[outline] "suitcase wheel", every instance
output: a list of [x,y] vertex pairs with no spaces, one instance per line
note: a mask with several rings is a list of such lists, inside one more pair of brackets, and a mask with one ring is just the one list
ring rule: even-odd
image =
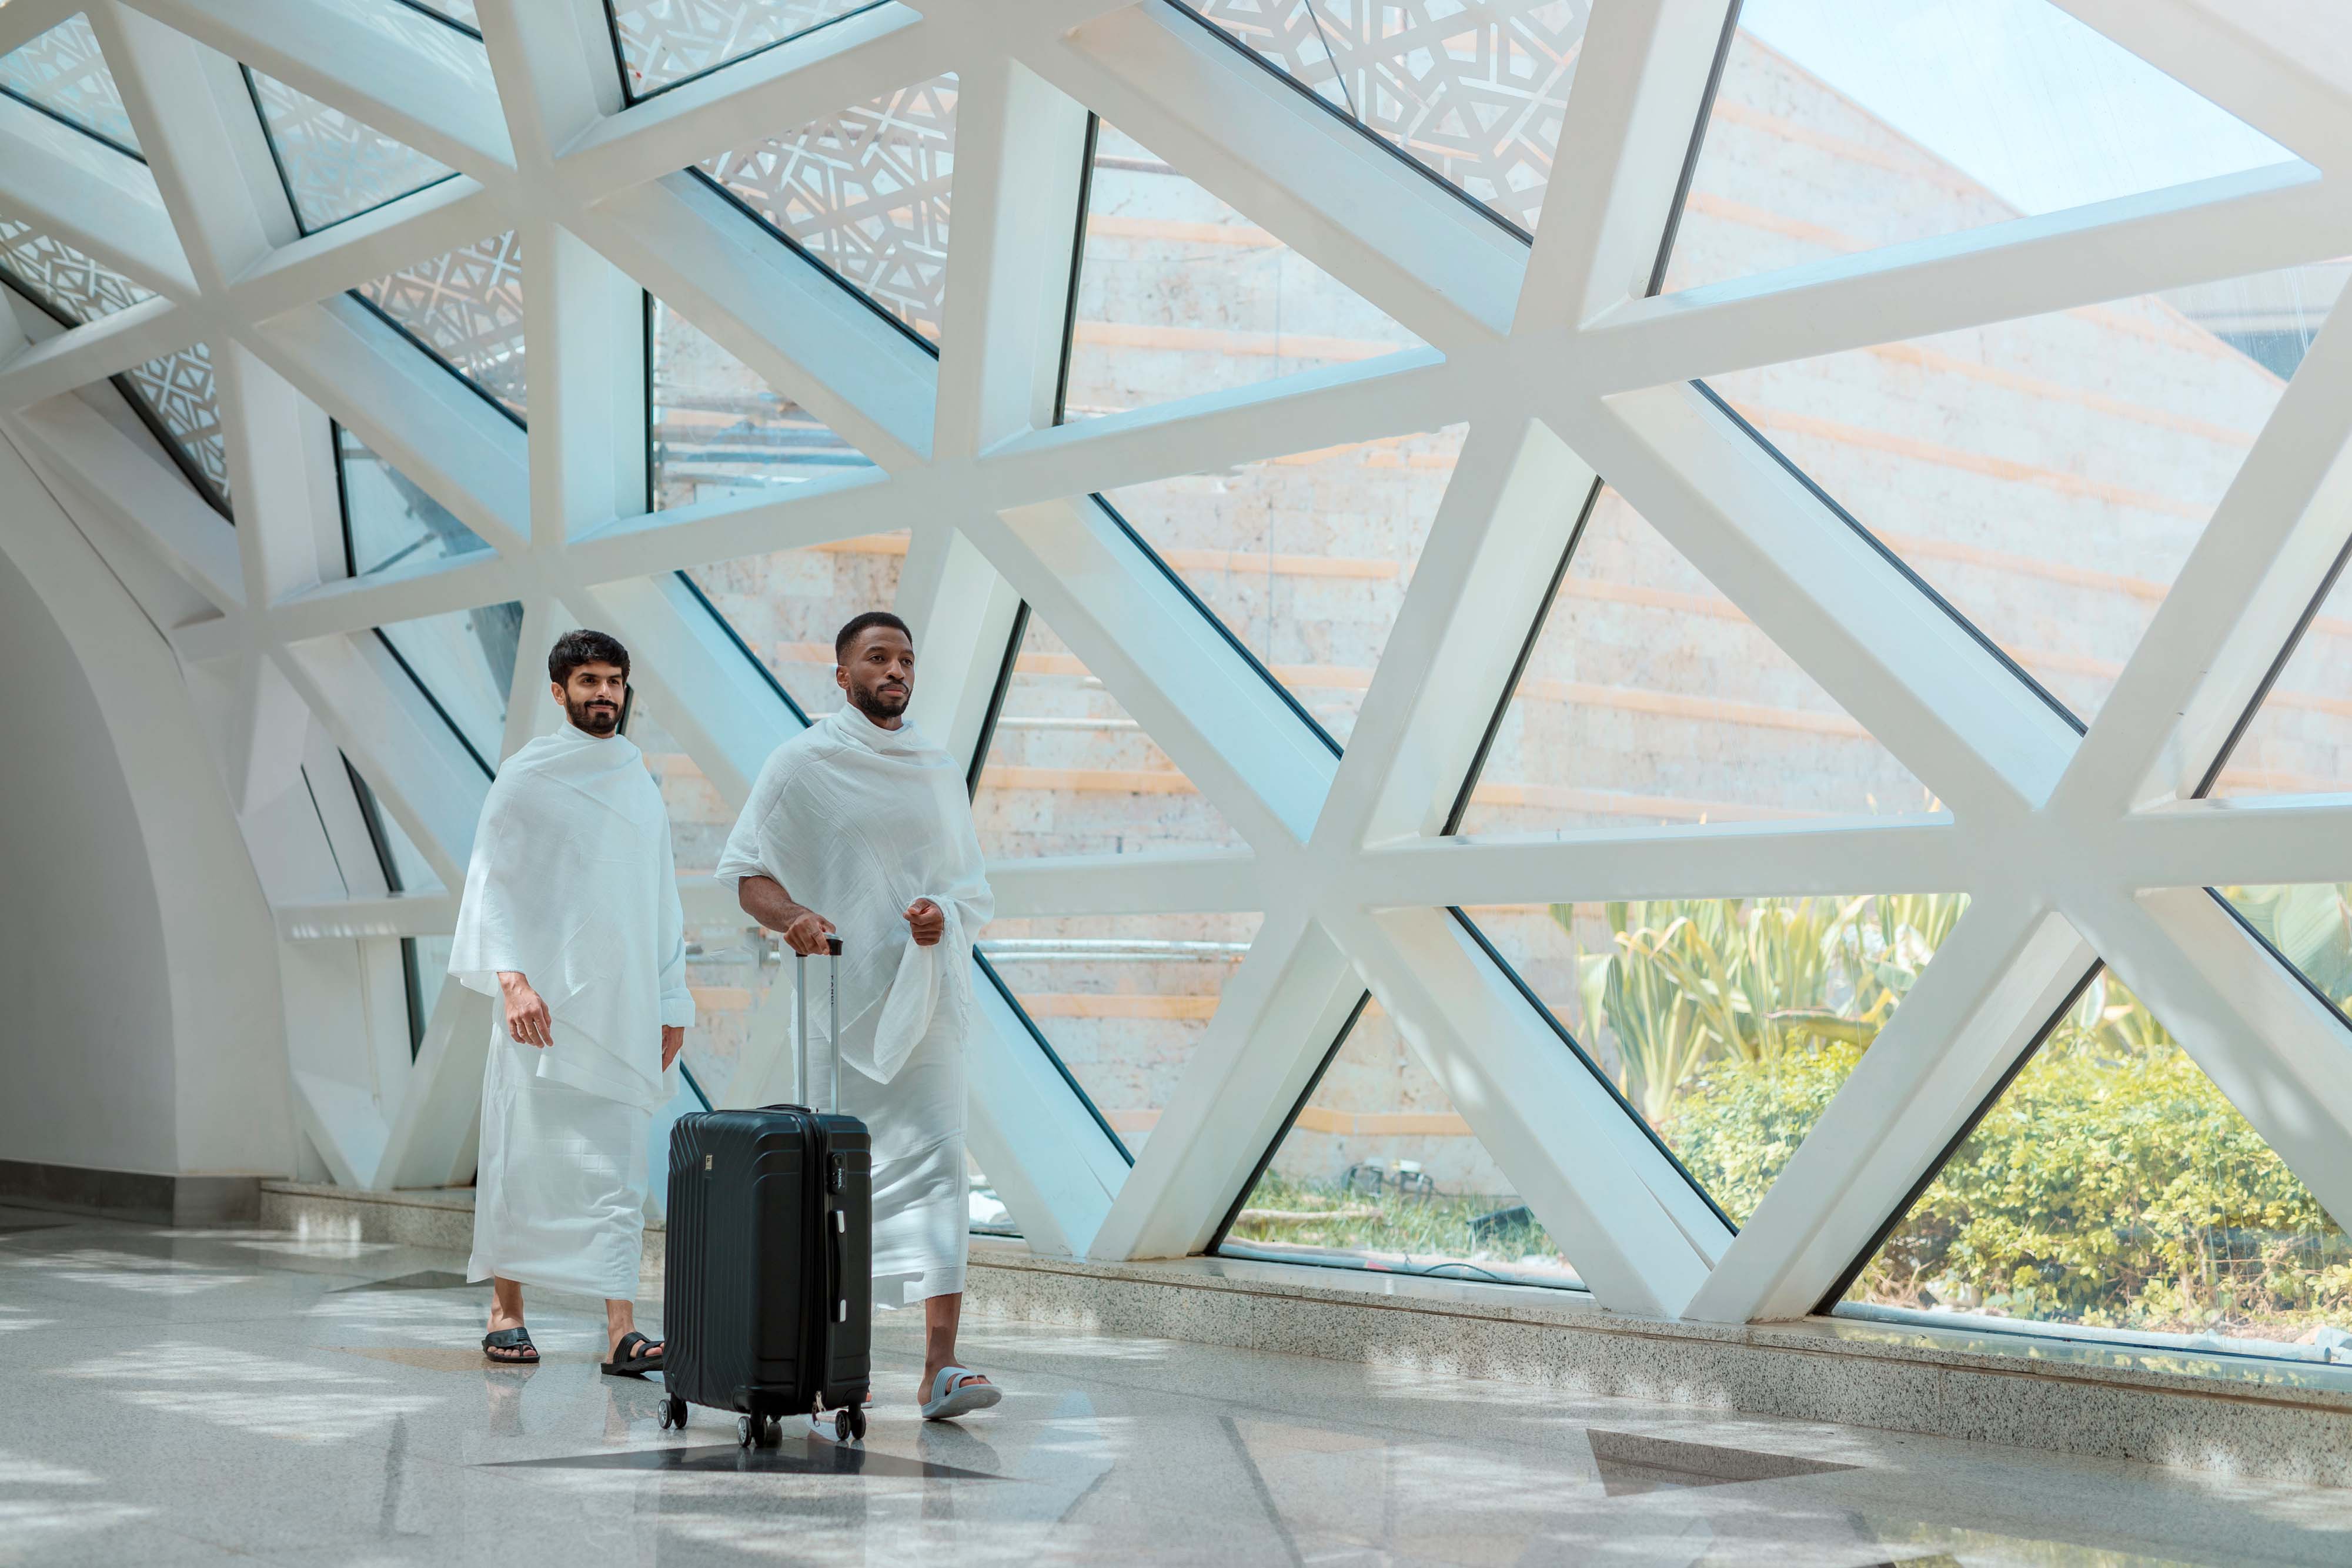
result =
[[688,1404],[681,1398],[671,1396],[662,1402],[657,1414],[658,1425],[663,1429],[684,1428],[688,1422]]
[[845,1406],[835,1413],[835,1427],[837,1441],[863,1440],[868,1427],[865,1410],[859,1406]]
[[781,1446],[782,1435],[780,1420],[772,1416],[747,1415],[738,1417],[739,1447],[747,1448],[774,1448]]

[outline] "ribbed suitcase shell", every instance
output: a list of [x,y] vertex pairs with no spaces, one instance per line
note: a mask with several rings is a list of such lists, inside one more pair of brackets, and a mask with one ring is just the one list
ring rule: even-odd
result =
[[664,1383],[671,1395],[695,1404],[764,1416],[861,1406],[870,1386],[871,1237],[871,1143],[866,1125],[855,1117],[776,1106],[680,1116],[672,1131],[666,1256]]

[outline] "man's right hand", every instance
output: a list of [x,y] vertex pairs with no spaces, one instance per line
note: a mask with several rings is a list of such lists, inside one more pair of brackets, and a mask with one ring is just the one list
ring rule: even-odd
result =
[[503,971],[498,975],[505,1000],[507,1026],[510,1040],[542,1049],[551,1044],[551,1018],[546,1006],[521,972]]
[[836,930],[833,923],[804,906],[794,905],[780,933],[786,944],[798,954],[813,956],[826,951],[826,938]]

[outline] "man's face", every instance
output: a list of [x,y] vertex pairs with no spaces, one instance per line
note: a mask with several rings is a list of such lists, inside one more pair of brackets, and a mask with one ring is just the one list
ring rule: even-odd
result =
[[858,633],[835,675],[853,705],[875,721],[895,720],[903,716],[910,698],[914,675],[914,651],[908,636],[894,627],[876,626]]
[[572,725],[599,738],[614,733],[619,723],[627,679],[619,665],[602,662],[593,662],[574,668],[562,685],[551,686],[555,697],[563,706]]

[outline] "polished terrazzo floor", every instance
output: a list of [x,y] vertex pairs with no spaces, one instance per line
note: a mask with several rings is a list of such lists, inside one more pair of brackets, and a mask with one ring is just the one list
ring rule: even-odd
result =
[[1859,1429],[1727,1416],[1622,1399],[1564,1401],[1528,1387],[1165,1342],[1117,1341],[999,1322],[968,1326],[968,1358],[1008,1388],[999,1409],[958,1426],[920,1424],[908,1403],[920,1345],[911,1313],[878,1321],[881,1404],[863,1448],[803,1439],[747,1457],[717,1413],[699,1411],[682,1435],[657,1428],[658,1383],[604,1379],[595,1371],[601,1313],[585,1301],[539,1301],[530,1314],[546,1361],[531,1371],[486,1368],[476,1347],[486,1292],[462,1286],[455,1254],[251,1229],[162,1229],[0,1208],[0,1333],[8,1396],[0,1405],[0,1563],[532,1564],[1210,1563],[1293,1564],[1917,1564],[2352,1563],[2352,1495]]

